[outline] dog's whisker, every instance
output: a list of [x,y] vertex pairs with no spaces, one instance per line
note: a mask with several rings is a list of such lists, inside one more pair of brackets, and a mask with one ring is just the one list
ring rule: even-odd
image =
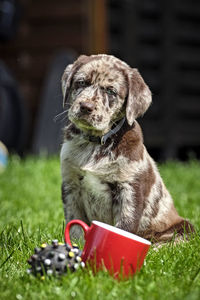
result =
[[[66,110],[65,110],[57,115],[53,118],[53,121],[56,122],[59,120],[61,120],[62,121],[67,118],[67,114],[67,113],[69,109],[68,109]],[[63,119],[62,117],[64,116],[62,115],[66,114],[64,117]],[[60,119],[62,118],[62,120]]]
[[64,116],[63,118],[58,121],[61,123],[69,118],[66,117],[68,116]]
[[[112,126],[110,127],[114,126],[117,126],[117,122],[113,121],[111,123]],[[111,127],[110,131],[113,132],[113,129]]]
[[112,125],[115,125],[116,127],[117,123],[113,121],[112,121]]

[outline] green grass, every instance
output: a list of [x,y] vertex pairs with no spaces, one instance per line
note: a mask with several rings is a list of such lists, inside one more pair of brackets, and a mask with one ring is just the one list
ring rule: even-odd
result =
[[[61,182],[59,160],[55,158],[29,158],[22,160],[16,157],[12,157],[7,169],[0,176],[0,299],[88,299],[92,300],[99,299],[143,299],[200,299],[200,239],[197,234],[189,243],[183,243],[177,246],[170,244],[164,246],[158,251],[150,250],[147,256],[145,264],[139,274],[128,280],[119,282],[115,280],[103,270],[94,276],[91,271],[86,269],[59,278],[47,278],[43,281],[27,274],[26,269],[28,268],[27,259],[33,254],[34,248],[44,242],[51,242],[52,238],[63,241],[64,219],[60,191]],[[174,199],[177,210],[183,216],[189,218],[199,231],[200,225],[200,162],[192,161],[186,164],[171,162],[158,166],[163,178]]]

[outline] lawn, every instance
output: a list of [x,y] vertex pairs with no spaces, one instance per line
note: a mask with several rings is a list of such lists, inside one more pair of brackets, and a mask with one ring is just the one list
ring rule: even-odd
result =
[[[28,275],[25,271],[28,267],[27,260],[33,253],[35,247],[45,242],[50,243],[53,238],[63,242],[64,219],[61,200],[60,187],[61,182],[59,160],[58,158],[29,158],[22,160],[15,156],[10,159],[10,163],[4,173],[0,174],[0,299],[87,299],[91,300],[100,299],[127,299],[186,299],[191,300],[200,298],[200,237],[196,234],[190,242],[175,246],[171,243],[156,251],[150,249],[143,267],[139,274],[128,280],[119,282],[115,280],[103,270],[94,276],[91,271],[86,269],[58,278],[49,277],[44,280]],[[181,215],[190,219],[199,232],[200,226],[200,162],[195,160],[185,164],[178,162],[170,162],[158,166],[164,180],[174,199],[177,210]]]

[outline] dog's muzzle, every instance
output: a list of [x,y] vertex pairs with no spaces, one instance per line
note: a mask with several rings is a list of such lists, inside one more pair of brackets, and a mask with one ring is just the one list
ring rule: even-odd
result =
[[81,113],[87,114],[91,114],[93,111],[95,107],[95,106],[94,104],[90,102],[87,102],[83,101],[85,102],[80,102],[80,109]]

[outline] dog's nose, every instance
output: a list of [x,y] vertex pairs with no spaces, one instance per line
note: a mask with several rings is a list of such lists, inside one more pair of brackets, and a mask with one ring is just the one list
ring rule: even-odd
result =
[[81,102],[80,105],[80,111],[84,113],[91,113],[94,109],[94,104],[89,102]]

